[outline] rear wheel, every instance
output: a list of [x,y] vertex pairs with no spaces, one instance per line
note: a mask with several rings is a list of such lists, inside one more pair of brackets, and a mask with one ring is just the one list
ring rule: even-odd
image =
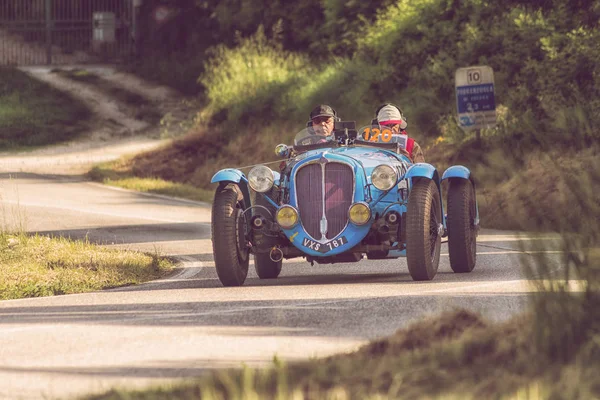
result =
[[244,205],[234,184],[220,185],[215,194],[212,210],[212,233],[213,251],[216,269],[219,279],[224,286],[241,286],[247,277],[249,262],[249,250],[246,244],[246,221],[243,215]]
[[475,223],[476,211],[476,204],[474,191],[472,183],[468,180],[462,179],[457,179],[450,182],[448,194],[448,215],[447,219],[448,237],[448,244],[450,263],[452,270],[457,273],[465,273],[470,272],[474,269],[476,261],[476,237],[477,235]]
[[442,221],[441,215],[440,196],[434,181],[425,179],[420,179],[413,185],[409,197],[407,211],[407,228],[406,249],[408,269],[413,280],[418,281],[433,279],[438,269],[440,256],[441,240],[440,225]]

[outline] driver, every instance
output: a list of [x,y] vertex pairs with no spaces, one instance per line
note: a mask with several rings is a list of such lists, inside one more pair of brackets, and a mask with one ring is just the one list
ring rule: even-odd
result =
[[310,120],[308,123],[309,129],[313,131],[315,135],[323,136],[324,139],[330,139],[334,128],[334,124],[335,120],[338,120],[336,111],[332,107],[328,105],[323,104],[316,107],[311,111],[310,116]]
[[405,149],[414,163],[425,162],[423,151],[417,142],[412,138],[408,137],[406,131],[407,123],[405,118],[402,113],[400,108],[390,103],[387,103],[380,106],[375,112],[376,118],[376,122],[381,126],[386,126],[392,130],[393,135],[406,135],[406,147]]

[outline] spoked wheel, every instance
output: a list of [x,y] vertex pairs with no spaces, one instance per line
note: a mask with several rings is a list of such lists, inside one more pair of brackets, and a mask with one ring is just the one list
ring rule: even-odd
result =
[[448,215],[447,219],[448,237],[448,244],[450,263],[452,270],[457,273],[465,273],[470,272],[474,269],[476,262],[476,239],[477,233],[475,224],[476,212],[476,202],[474,190],[472,183],[468,180],[462,179],[455,179],[450,182],[448,197]]
[[249,250],[246,244],[246,220],[243,214],[244,207],[243,200],[238,199],[238,192],[233,184],[218,187],[215,195],[212,210],[212,233],[213,251],[216,269],[219,279],[224,286],[241,286],[247,277],[249,264]]
[[431,180],[421,179],[414,184],[409,196],[407,211],[407,234],[406,247],[408,269],[413,280],[418,281],[433,279],[438,269],[440,256],[441,242],[440,224],[442,224],[440,196],[435,182]]

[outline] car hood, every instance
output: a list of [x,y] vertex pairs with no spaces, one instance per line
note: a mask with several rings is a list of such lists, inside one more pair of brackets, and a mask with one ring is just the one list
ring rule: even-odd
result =
[[305,153],[296,160],[301,162],[308,159],[312,160],[317,156],[328,158],[328,159],[344,161],[349,163],[356,167],[363,168],[368,175],[376,166],[383,164],[390,164],[397,165],[403,163],[410,163],[406,157],[387,150],[371,147],[353,146],[351,147],[344,147],[312,151]]

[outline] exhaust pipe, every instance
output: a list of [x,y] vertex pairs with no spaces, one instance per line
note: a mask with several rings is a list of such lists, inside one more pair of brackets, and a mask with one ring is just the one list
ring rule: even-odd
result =
[[283,258],[284,255],[282,251],[279,247],[273,247],[269,253],[271,261],[276,262],[280,262]]

